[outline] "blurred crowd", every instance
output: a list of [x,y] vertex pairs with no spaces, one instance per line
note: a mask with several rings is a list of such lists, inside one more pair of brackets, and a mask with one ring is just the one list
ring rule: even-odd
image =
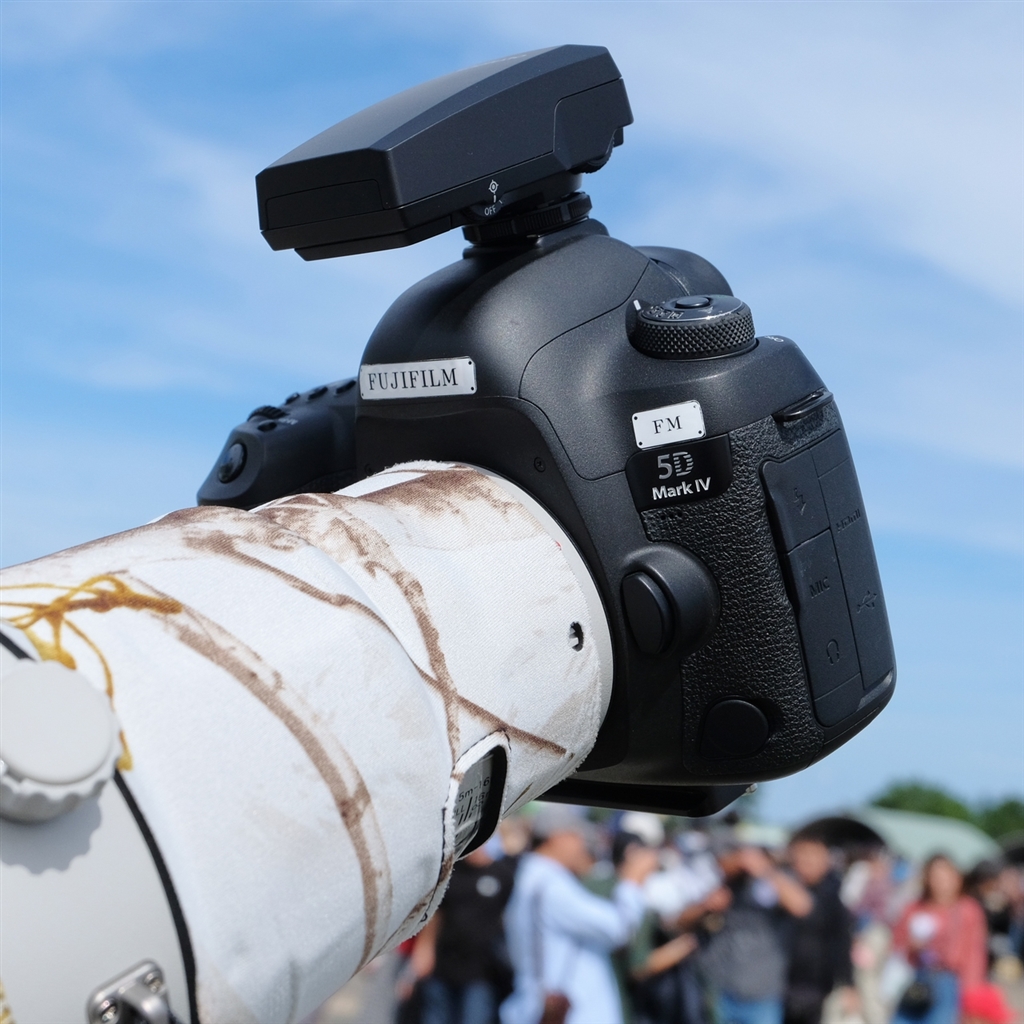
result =
[[1016,992],[1024,975],[1024,872],[1012,863],[984,863],[965,877],[950,857],[937,854],[923,864],[910,864],[877,847],[835,849],[812,832],[797,833],[780,849],[735,820],[686,823],[639,812],[611,813],[599,823],[580,808],[542,803],[533,815],[504,822],[499,833],[458,863],[441,909],[421,933],[402,947],[397,976],[396,1024],[891,1024],[1011,1024],[1021,1018],[1006,994]]

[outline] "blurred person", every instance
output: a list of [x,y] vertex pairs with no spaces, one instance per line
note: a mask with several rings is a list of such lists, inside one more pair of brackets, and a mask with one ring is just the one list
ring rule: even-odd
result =
[[[697,947],[697,939],[691,934],[667,935],[658,914],[649,904],[639,926],[629,944],[613,953],[612,962],[620,985],[624,1019],[629,1024],[699,1024],[703,1021],[700,987],[692,973],[688,959]],[[656,849],[665,832],[656,818],[658,829],[647,823],[643,835],[623,830],[614,837],[612,848],[612,863],[618,871],[634,845],[645,845]],[[645,822],[639,819],[641,812],[632,812],[621,819],[620,826],[644,826]],[[650,876],[644,888],[646,895],[650,882],[656,877],[656,873]]]
[[1007,903],[999,882],[999,877],[1002,864],[995,860],[985,860],[980,862],[964,877],[963,892],[977,901],[981,907],[985,917],[988,941],[988,968],[992,967],[1001,952],[1005,952],[1008,924]]
[[[653,813],[633,811],[621,814],[618,819],[618,831],[611,837],[610,860],[600,859],[582,881],[588,890],[610,900],[618,880],[618,871],[630,847],[634,845],[646,846],[656,851],[659,859],[659,869],[651,874],[643,887],[646,896],[649,884],[660,872],[664,852],[665,832],[661,819]],[[648,905],[640,924],[629,943],[612,952],[611,959],[620,997],[625,1024],[636,1024],[634,989],[632,968],[637,957],[643,961],[652,948],[651,939],[657,918]]]
[[906,906],[893,934],[893,948],[907,959],[917,975],[896,1008],[893,1024],[956,1024],[961,996],[986,981],[987,956],[985,918],[980,905],[972,898],[963,894],[963,876],[950,859],[943,855],[935,855],[926,862],[922,871],[922,890],[920,898]]
[[1024,871],[1017,865],[1010,864],[1005,866],[1000,873],[999,878],[1000,889],[1006,902],[1006,954],[1017,959],[1018,971],[1016,977],[1021,977],[1021,968],[1024,968]]
[[[806,917],[813,908],[812,898],[802,884],[779,869],[763,849],[741,845],[731,836],[720,836],[715,845],[724,885],[690,911],[704,910],[703,926],[710,936],[700,955],[699,965],[706,982],[711,986],[717,1024],[782,1024],[788,967],[787,927],[792,919]],[[681,923],[689,916],[685,911]]]
[[789,860],[793,873],[812,897],[813,907],[807,915],[795,918],[791,926],[791,941],[785,1005],[786,1024],[820,1024],[824,1000],[836,989],[840,990],[840,1002],[844,1017],[859,1011],[859,1000],[853,984],[853,966],[851,958],[853,935],[853,917],[840,898],[841,879],[834,869],[829,848],[821,840],[797,837],[789,846]]
[[893,861],[888,851],[883,847],[873,847],[863,851],[861,855],[852,860],[843,876],[840,892],[840,898],[853,915],[855,930],[859,932],[872,924],[882,924],[891,925],[900,912],[896,909],[898,901],[897,887],[893,877]]
[[659,816],[650,812],[636,811],[629,811],[622,815],[619,821],[618,826],[620,832],[634,837],[653,850],[659,850],[664,846],[666,839],[664,824]]
[[418,935],[405,940],[393,950],[396,960],[394,995],[395,1001],[394,1024],[420,1024],[422,1012],[422,984],[416,975],[417,965],[413,963],[412,955],[417,943]]
[[995,968],[1009,980],[1020,976],[1021,946],[1024,929],[1024,892],[1019,869],[998,861],[983,861],[972,870],[964,881],[964,891],[979,902],[985,915],[988,932],[989,968]]
[[645,930],[643,924],[638,939],[629,948],[629,975],[634,1024],[704,1024],[705,1018],[702,984],[695,971],[693,955],[699,946],[696,936],[689,932],[669,937],[660,930],[657,918],[652,915]]
[[649,877],[643,887],[646,896],[652,881],[662,872],[665,837],[665,832],[660,818],[653,813],[632,811],[617,815],[617,828],[610,834],[607,829],[612,819],[596,829],[598,841],[591,851],[596,857],[594,866],[581,880],[587,889],[605,898],[611,898],[618,879],[617,870],[625,850],[633,844],[643,845],[657,852],[659,866]]
[[590,872],[595,862],[591,849],[597,837],[592,825],[571,809],[560,805],[545,805],[534,819],[534,850],[521,858],[505,918],[509,952],[515,973],[513,994],[500,1006],[503,1024],[623,1024],[622,1006],[609,954],[629,941],[642,920],[645,907],[642,885],[657,865],[657,852],[638,842],[625,850],[610,901],[588,891],[579,880]]
[[416,938],[410,960],[414,977],[421,982],[421,1024],[496,1024],[499,1003],[511,992],[511,974],[504,937],[503,914],[512,892],[516,861],[502,856],[501,839],[496,836],[455,864],[449,886],[437,912]]
[[662,852],[663,869],[650,877],[645,885],[645,893],[649,906],[659,914],[665,927],[671,930],[675,929],[679,918],[686,910],[699,904],[721,886],[721,876],[706,833],[697,829],[688,829],[676,837],[674,850]]
[[860,1003],[860,1012],[865,1024],[888,1024],[893,1009],[883,990],[882,973],[891,950],[893,910],[897,903],[897,889],[892,876],[893,861],[886,848],[879,847],[867,850],[864,856],[853,861],[845,873],[839,895],[854,919],[854,938],[851,954],[854,982]]
[[497,834],[500,838],[501,846],[504,855],[508,857],[517,857],[528,849],[531,841],[531,834],[529,822],[522,814],[515,814],[499,822]]
[[[617,871],[623,860],[626,849],[633,844],[652,846],[637,834],[619,831],[608,840],[607,836],[601,835],[601,839],[609,842],[600,842],[590,849],[596,859],[593,868],[580,879],[586,889],[600,897],[610,900],[619,881]],[[651,912],[647,908],[632,939],[624,946],[612,951],[611,960],[613,971],[618,988],[624,1024],[635,1024],[632,996],[630,990],[630,951],[644,929]],[[609,848],[610,858],[604,857],[606,844]],[[619,819],[620,827],[625,815]]]

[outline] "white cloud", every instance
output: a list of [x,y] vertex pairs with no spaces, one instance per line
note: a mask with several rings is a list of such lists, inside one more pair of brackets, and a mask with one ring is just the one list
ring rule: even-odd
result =
[[[339,31],[358,22],[395,35],[399,55],[412,35],[449,39],[455,21],[475,29],[461,36],[465,63],[513,50],[580,37],[609,44],[627,79],[637,118],[625,148],[589,186],[618,216],[612,228],[624,238],[694,247],[717,262],[754,307],[760,325],[796,335],[839,393],[849,422],[866,436],[891,436],[1017,466],[1021,463],[1019,338],[983,334],[952,341],[878,315],[853,321],[857,290],[881,280],[859,269],[816,263],[814,254],[766,254],[764,244],[793,229],[818,238],[846,229],[867,260],[896,250],[1000,297],[1012,292],[1021,250],[1019,216],[1020,56],[1008,29],[1021,20],[1012,5],[682,4],[544,4],[515,4],[317,5],[298,9]],[[65,95],[79,134],[55,135],[16,105],[5,126],[6,199],[17,201],[19,172],[40,190],[35,215],[49,229],[72,233],[82,246],[78,267],[53,271],[43,283],[66,309],[17,324],[7,346],[29,345],[50,371],[118,388],[222,388],[241,378],[338,376],[351,370],[374,323],[401,290],[459,254],[458,233],[406,249],[313,265],[268,249],[257,232],[252,174],[264,164],[266,137],[289,137],[280,112],[225,141],[189,123],[189,107],[176,107],[176,124],[123,74],[87,65]],[[161,36],[185,39],[192,20],[160,10],[148,22],[127,20],[119,5],[99,4],[72,18],[65,50],[103,56],[108,28],[128,47]],[[796,289],[846,300],[836,322],[807,316]],[[95,336],[69,361],[59,352],[72,318]],[[90,277],[94,256],[150,270]],[[950,436],[947,411],[966,397],[972,411]],[[33,22],[37,33],[63,31],[52,14]],[[228,94],[222,102],[251,118],[246,100]],[[913,302],[935,301],[935,293],[914,295]]]
[[1024,201],[1024,56],[1020,48],[1024,5],[999,3],[630,3],[536,3],[375,5],[379,17],[406,24],[412,18],[436,34],[468,18],[489,31],[477,37],[475,58],[489,57],[496,46],[512,51],[570,41],[608,45],[626,80],[637,122],[628,132],[629,146],[673,147],[682,165],[707,144],[743,155],[780,173],[787,191],[812,206],[857,204],[866,228],[879,238],[923,257],[954,276],[1018,303],[1022,297]]
[[7,221],[61,249],[69,256],[54,266],[34,267],[9,247],[4,259],[8,274],[29,273],[21,292],[5,309],[6,351],[21,354],[42,372],[118,390],[178,389],[223,392],[243,382],[277,373],[293,387],[354,372],[363,346],[378,319],[400,292],[459,254],[463,243],[455,236],[431,240],[416,247],[366,255],[354,260],[303,263],[293,252],[273,253],[259,235],[253,179],[262,159],[237,141],[225,142],[169,125],[114,78],[88,75],[67,101],[78,130],[62,135],[30,121],[31,107],[13,118],[5,141]]
[[121,0],[5,0],[0,6],[3,62],[8,66],[55,65],[75,55],[143,55],[200,37],[202,28],[219,18],[218,4],[189,4],[187,18],[174,11],[178,4],[125,2]]

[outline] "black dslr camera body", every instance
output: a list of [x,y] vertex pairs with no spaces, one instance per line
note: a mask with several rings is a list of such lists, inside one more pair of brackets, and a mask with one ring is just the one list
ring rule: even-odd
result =
[[198,501],[247,508],[286,494],[337,489],[398,462],[423,459],[471,463],[501,474],[532,494],[572,536],[602,595],[614,645],[614,694],[595,747],[578,773],[547,794],[550,799],[696,815],[718,810],[752,783],[796,772],[831,752],[872,720],[893,695],[895,665],[884,600],[854,465],[833,397],[793,340],[755,333],[751,312],[710,262],[684,250],[623,244],[592,218],[580,176],[603,167],[633,119],[620,73],[604,47],[564,46],[499,60],[426,83],[356,114],[289,153],[257,176],[261,230],[271,246],[314,260],[406,245],[461,225],[470,245],[459,262],[436,272],[397,298],[369,339],[357,379],[337,381],[258,409],[231,435]]

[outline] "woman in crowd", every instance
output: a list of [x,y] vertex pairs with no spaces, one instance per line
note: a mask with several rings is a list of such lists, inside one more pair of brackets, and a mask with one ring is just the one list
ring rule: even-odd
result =
[[938,855],[927,861],[922,871],[922,897],[906,907],[893,934],[893,949],[904,955],[918,973],[897,1008],[893,1024],[957,1024],[961,993],[985,982],[987,957],[985,920],[980,904],[963,893],[963,876],[946,856]]

